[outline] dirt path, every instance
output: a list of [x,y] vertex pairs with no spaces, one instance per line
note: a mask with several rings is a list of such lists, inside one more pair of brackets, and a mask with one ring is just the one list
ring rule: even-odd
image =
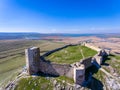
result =
[[85,58],[83,53],[82,48],[81,49],[79,45],[79,50],[82,56],[82,60],[83,59]]

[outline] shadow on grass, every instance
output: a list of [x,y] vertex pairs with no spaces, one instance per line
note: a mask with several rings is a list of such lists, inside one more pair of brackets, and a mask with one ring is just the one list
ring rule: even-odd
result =
[[103,90],[103,86],[102,82],[97,79],[93,77],[92,76],[92,80],[88,83],[87,88],[91,89],[92,90]]
[[98,67],[94,65],[92,65],[92,66],[86,69],[85,74],[85,81],[87,81],[86,86],[84,86],[92,90],[103,90],[103,85],[101,81],[93,77],[92,76],[92,75],[97,73],[100,67]]
[[120,52],[114,52],[115,54],[120,55]]
[[49,55],[57,51],[59,51],[70,46],[76,46],[74,45],[68,44],[70,45],[66,45],[62,47],[49,51],[42,55],[44,57]]
[[98,72],[99,68],[94,65],[92,65],[92,66],[86,69],[85,72],[85,80],[88,80],[89,78],[90,73],[92,75]]
[[36,74],[39,76],[44,77],[59,77],[59,75],[55,75],[47,73],[45,73],[40,71]]
[[107,64],[106,62],[112,59],[109,57],[114,57],[116,56],[111,54],[108,56],[104,56],[103,59],[104,57],[102,64],[102,65],[109,66],[108,62]]
[[[100,67],[96,67],[98,66],[94,64],[95,65],[93,65],[87,69],[86,68],[85,76],[85,80],[88,81],[89,81],[86,86],[88,88],[92,90],[103,90],[103,83],[99,80],[93,77],[92,76],[93,74],[97,74],[98,71]],[[109,66],[108,62],[107,64],[106,62],[110,60],[112,59],[110,58],[115,58],[115,55],[111,54],[109,56],[105,56],[103,57],[104,59],[102,63],[102,65]],[[91,76],[91,80],[89,80],[89,77]]]

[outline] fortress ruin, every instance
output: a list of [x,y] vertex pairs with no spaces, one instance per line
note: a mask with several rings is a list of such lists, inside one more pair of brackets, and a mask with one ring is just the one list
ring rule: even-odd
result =
[[25,50],[26,59],[26,63],[27,71],[29,75],[33,75],[39,73],[39,72],[47,75],[56,76],[66,76],[74,79],[75,84],[79,84],[80,85],[84,82],[85,78],[85,70],[91,66],[95,63],[98,63],[96,64],[101,65],[104,59],[104,56],[110,55],[109,54],[110,51],[102,49],[101,48],[89,45],[89,43],[83,43],[85,44],[81,44],[87,47],[97,51],[98,52],[95,56],[83,59],[84,60],[80,60],[80,62],[78,62],[71,64],[58,64],[50,62],[45,60],[43,56],[48,55],[54,52],[64,48],[70,45],[67,45],[61,48],[58,48],[54,50],[48,52],[41,56],[40,55],[40,49],[37,47],[29,48]]

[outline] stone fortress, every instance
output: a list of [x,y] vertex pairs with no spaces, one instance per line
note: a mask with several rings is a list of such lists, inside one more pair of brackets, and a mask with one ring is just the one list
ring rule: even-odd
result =
[[80,60],[80,62],[78,62],[68,65],[70,64],[58,64],[47,61],[44,58],[44,56],[48,56],[48,55],[52,54],[52,53],[67,47],[72,45],[67,45],[63,47],[59,48],[56,49],[48,52],[41,56],[40,55],[40,49],[37,47],[35,47],[29,48],[25,50],[26,60],[26,65],[28,74],[31,75],[37,74],[38,72],[43,73],[47,75],[58,76],[66,76],[74,79],[75,84],[83,85],[81,84],[84,82],[85,78],[85,70],[94,64],[98,64],[100,66],[102,63],[104,59],[104,56],[106,56],[110,54],[110,51],[105,49],[101,49],[101,48],[94,46],[92,46],[88,43],[83,43],[85,42],[81,43],[81,45],[83,45],[87,47],[97,51],[98,52],[95,56],[83,59],[84,60]]

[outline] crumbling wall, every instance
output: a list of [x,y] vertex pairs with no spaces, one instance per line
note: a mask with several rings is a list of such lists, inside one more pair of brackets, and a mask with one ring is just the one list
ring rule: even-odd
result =
[[[66,75],[64,76],[72,77],[72,72],[70,73],[70,70],[71,72],[71,68],[70,65],[66,64],[58,64],[47,62],[40,60],[40,62],[39,71],[40,71],[46,74],[57,76]],[[68,74],[69,72],[70,74],[69,76]]]
[[[26,64],[28,71],[29,74],[31,74],[29,75],[34,74],[40,71],[41,72],[46,73],[44,74],[54,75],[56,76],[63,75],[73,78],[73,70],[74,68],[67,64],[58,64],[52,63],[48,61],[45,60],[43,56],[40,58],[38,57],[40,57],[39,52],[40,54],[39,49],[40,48],[29,48],[31,49],[26,49]],[[91,66],[91,57],[84,59],[79,62],[80,64],[84,64],[85,66],[85,68],[87,68]],[[49,54],[44,54],[47,55]]]
[[[98,47],[91,45],[88,43],[84,43],[85,46],[92,49],[97,51],[98,53],[94,56],[93,57],[94,62],[95,61],[100,65],[101,65],[104,59],[104,56],[108,56],[110,54],[110,50],[104,49],[102,49]],[[86,63],[86,65],[87,65],[87,64]]]
[[101,56],[95,55],[93,58],[94,62],[95,61],[100,65],[101,65],[103,60],[103,56]]
[[91,45],[87,43],[85,43],[84,46],[85,46],[92,49],[96,51],[100,51],[101,49],[98,47]]
[[[73,78],[73,69],[70,65],[66,64],[58,64],[52,63],[48,61],[45,60],[43,56],[41,58],[40,56],[40,52],[39,48],[35,47],[31,48],[29,48],[25,50],[26,60],[26,64],[27,70],[30,75],[37,74],[35,73],[41,72],[45,74],[56,76],[60,76],[63,75]],[[68,45],[66,46],[65,46],[61,48],[57,49],[47,53],[48,54],[43,54],[46,55],[47,55],[57,50],[59,50],[68,46],[70,46]]]
[[[70,46],[74,46],[72,45],[67,45],[63,47],[53,50],[50,51],[46,53],[42,56],[40,58],[40,52],[39,48],[36,47],[27,49],[25,50],[26,58],[26,62],[27,70],[30,75],[35,74],[38,72],[41,72],[47,75],[58,76],[62,76],[62,75],[72,78],[74,78],[74,80],[76,83],[77,84],[81,84],[84,80],[85,73],[85,69],[91,66],[92,66],[92,62],[95,61],[100,65],[101,64],[103,60],[103,56],[106,55],[108,55],[109,51],[107,54],[106,51],[101,49],[97,47],[92,46],[88,44],[85,44],[85,46],[86,46],[99,52],[97,53],[99,54],[97,54],[93,57],[86,58],[82,60],[80,60],[80,62],[75,63],[71,65],[65,64],[59,64],[51,63],[50,61],[46,61],[44,58],[44,56],[47,56],[51,54],[52,53],[67,47]],[[82,67],[80,66],[83,65]]]
[[49,51],[42,55],[43,57],[46,56],[47,56],[55,52],[68,47],[71,46],[75,46],[77,44],[68,44],[70,45],[66,45],[62,47]]
[[109,54],[110,53],[105,51],[105,50],[102,49],[99,51],[98,52],[94,57],[93,55],[93,59],[100,65],[101,65],[104,59],[104,56],[108,56]]
[[79,62],[82,64],[84,64],[85,68],[85,69],[91,66],[92,66],[91,60],[92,62],[92,57],[90,57],[85,59],[84,59]]
[[75,83],[81,85],[85,79],[85,68],[84,64],[82,64],[78,67],[74,67],[74,79]]
[[26,49],[25,50],[26,60],[26,64],[27,70],[30,75],[38,72],[39,71],[39,67],[40,63],[39,60],[40,56],[40,52],[39,48],[35,47],[32,48]]

